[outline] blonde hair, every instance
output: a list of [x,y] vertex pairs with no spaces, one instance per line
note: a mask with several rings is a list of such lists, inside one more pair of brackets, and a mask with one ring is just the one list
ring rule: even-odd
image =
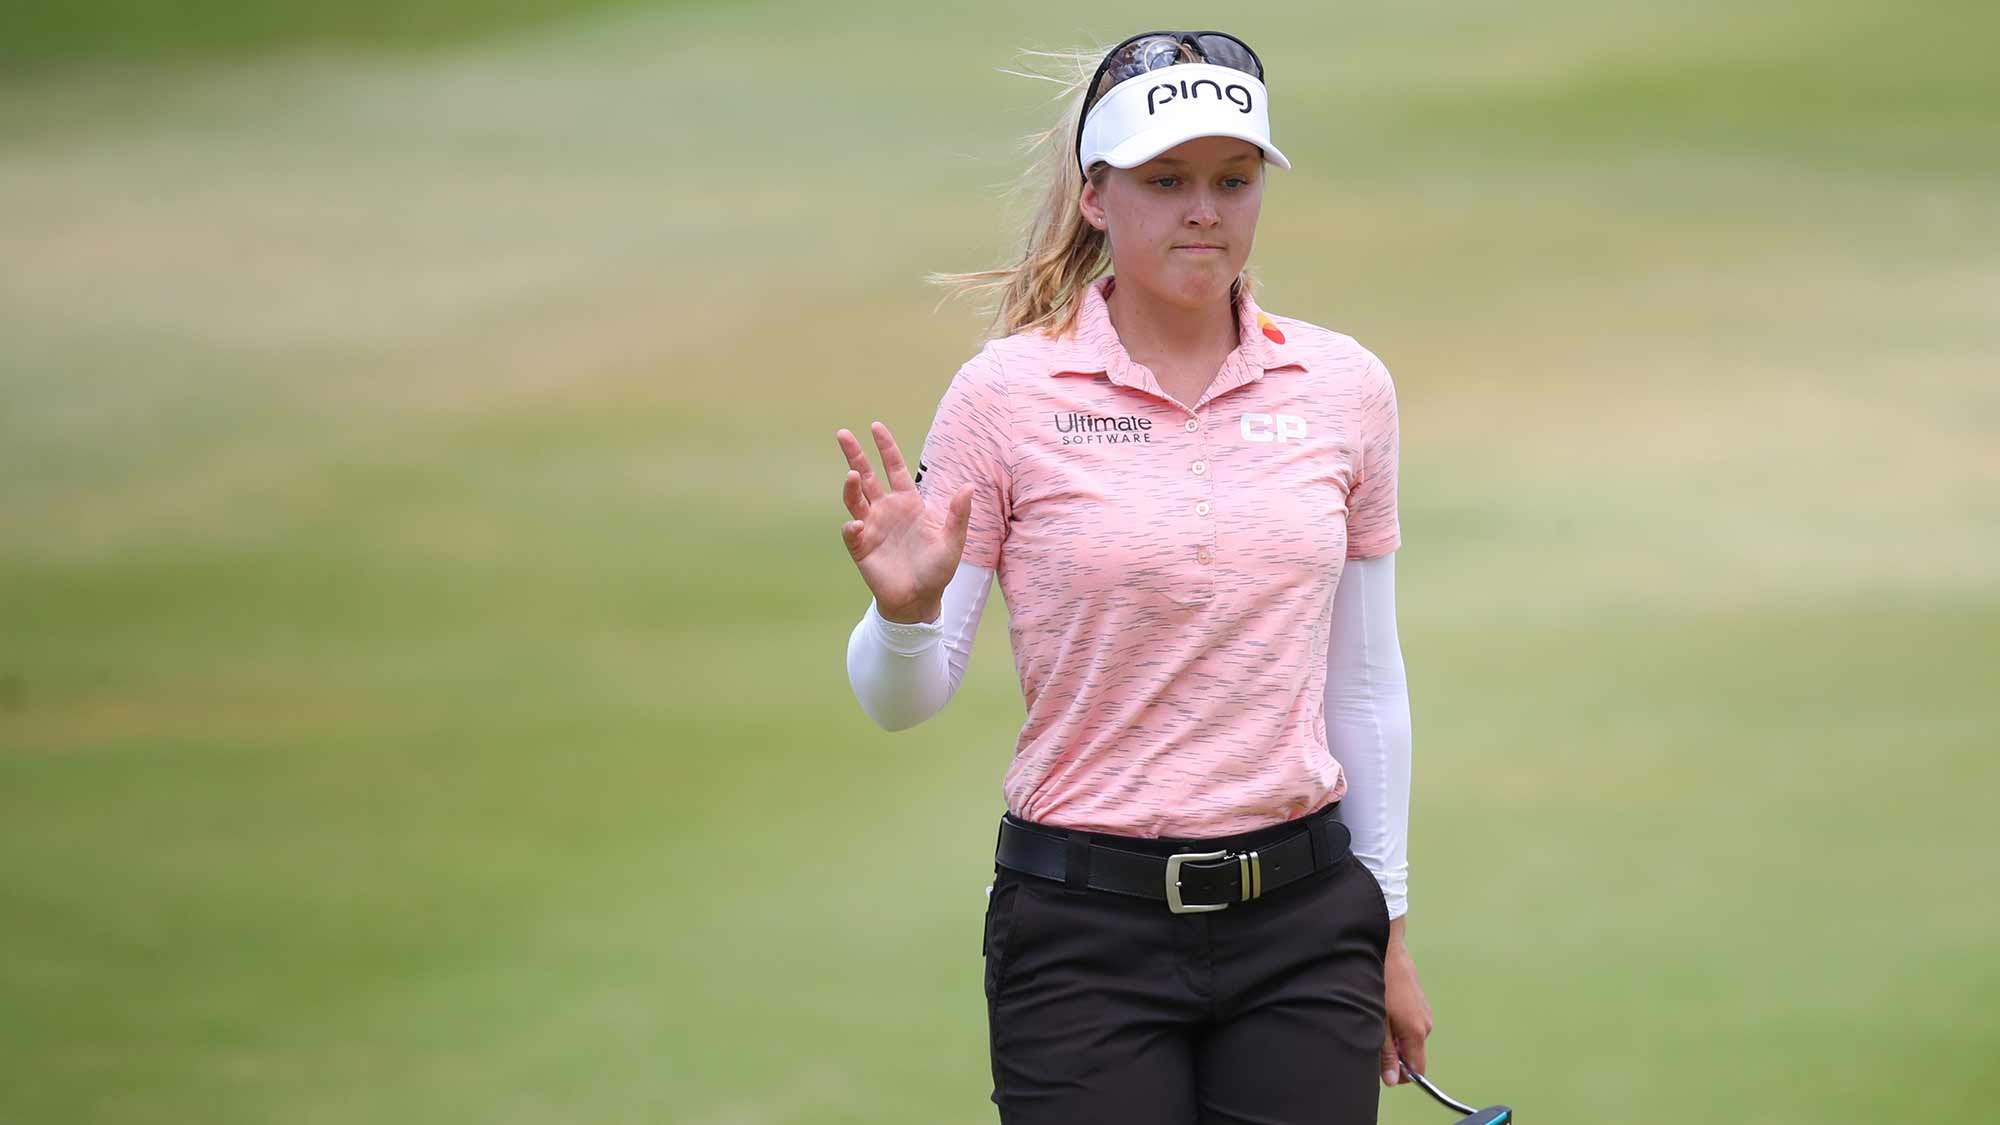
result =
[[[1079,118],[1089,80],[1107,48],[1055,51],[1025,50],[1021,55],[1050,64],[1046,70],[1004,70],[1011,75],[1061,84],[1061,113],[1054,125],[1024,137],[1023,146],[1034,158],[1011,195],[1038,197],[1025,231],[1017,260],[1011,266],[961,273],[930,273],[926,280],[954,289],[953,295],[998,293],[990,334],[997,339],[1031,328],[1057,338],[1073,331],[1084,291],[1109,265],[1108,237],[1085,220],[1077,204],[1086,179],[1076,160]],[[1246,268],[1231,289],[1232,304],[1251,291],[1253,282]],[[1090,168],[1090,183],[1101,187],[1109,166],[1099,161]],[[1199,61],[1183,46],[1184,59]],[[1107,74],[1099,86],[1108,86],[1112,77]]]

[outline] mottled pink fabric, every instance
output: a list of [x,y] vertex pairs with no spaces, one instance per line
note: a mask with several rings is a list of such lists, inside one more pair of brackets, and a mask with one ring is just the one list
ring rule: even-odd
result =
[[1051,825],[1140,836],[1203,837],[1232,834],[1303,816],[1342,796],[1346,780],[1327,748],[1323,696],[1331,600],[1345,559],[1386,555],[1400,546],[1396,500],[1398,427],[1394,385],[1382,362],[1348,336],[1239,302],[1240,342],[1197,403],[1178,404],[1122,348],[1107,314],[1108,276],[1089,287],[1075,332],[1057,341],[1029,331],[991,342],[959,370],[943,396],[920,456],[920,490],[936,502],[969,480],[977,485],[964,561],[995,568],[1008,609],[1010,636],[1028,715],[1002,786],[1009,811]]

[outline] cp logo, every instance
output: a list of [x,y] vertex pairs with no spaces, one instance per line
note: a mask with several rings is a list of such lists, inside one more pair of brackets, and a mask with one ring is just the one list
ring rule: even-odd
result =
[[1258,443],[1285,442],[1291,439],[1305,439],[1307,432],[1306,421],[1301,417],[1285,414],[1246,413],[1241,418],[1240,431],[1244,440]]

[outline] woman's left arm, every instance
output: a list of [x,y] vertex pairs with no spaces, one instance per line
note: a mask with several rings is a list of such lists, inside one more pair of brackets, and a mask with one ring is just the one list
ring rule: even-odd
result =
[[1353,851],[1380,883],[1391,922],[1385,969],[1387,1020],[1382,1056],[1383,1081],[1393,1087],[1401,1077],[1398,1058],[1420,1074],[1426,1066],[1425,1042],[1432,1029],[1431,1013],[1405,940],[1407,917],[1407,846],[1411,767],[1411,727],[1407,687],[1395,615],[1394,552],[1372,558],[1347,560],[1334,596],[1325,693],[1325,718],[1329,749],[1342,766],[1348,784],[1339,813],[1353,836]]

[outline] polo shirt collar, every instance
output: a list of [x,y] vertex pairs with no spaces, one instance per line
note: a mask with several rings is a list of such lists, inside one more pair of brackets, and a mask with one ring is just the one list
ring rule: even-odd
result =
[[[1158,385],[1133,361],[1123,347],[1110,320],[1106,298],[1116,279],[1108,274],[1090,283],[1084,291],[1073,333],[1055,344],[1048,373],[1052,375],[1105,373],[1114,383],[1136,387],[1160,395]],[[1203,399],[1261,377],[1267,371],[1286,368],[1305,370],[1307,365],[1295,346],[1286,342],[1281,330],[1245,292],[1237,300],[1239,344]],[[1240,359],[1236,373],[1229,368]]]

